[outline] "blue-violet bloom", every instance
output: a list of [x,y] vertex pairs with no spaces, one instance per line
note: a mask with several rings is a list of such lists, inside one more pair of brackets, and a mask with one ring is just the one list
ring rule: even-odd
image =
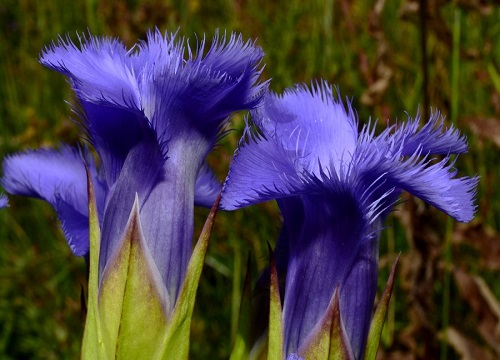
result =
[[88,204],[85,164],[91,173],[95,189],[101,234],[99,264],[99,278],[104,273],[107,264],[119,246],[137,193],[142,232],[154,263],[166,287],[169,309],[174,307],[192,250],[194,205],[211,206],[220,190],[220,185],[206,164],[205,158],[216,142],[231,113],[256,107],[268,85],[256,83],[261,71],[258,67],[264,52],[251,41],[243,42],[241,35],[215,36],[210,48],[206,49],[204,39],[199,42],[195,51],[173,34],[151,31],[146,40],[129,49],[118,39],[91,36],[81,37],[78,47],[68,37],[46,48],[41,55],[42,64],[67,76],[79,102],[75,110],[81,120],[83,131],[99,157],[99,169],[86,149],[75,149],[64,145],[57,149],[42,149],[10,156],[4,162],[3,186],[9,193],[38,197],[51,203],[57,211],[69,244],[76,255],[85,256],[89,251]]
[[329,85],[324,82],[311,87],[301,86],[286,90],[283,95],[268,94],[261,107],[252,112],[253,124],[249,124],[237,150],[222,192],[221,209],[231,210],[276,198],[284,218],[283,230],[277,245],[276,255],[277,269],[284,268],[286,272],[283,311],[284,340],[283,349],[284,357],[301,355],[301,349],[306,347],[314,327],[322,318],[338,286],[341,318],[353,357],[361,359],[365,346],[376,292],[378,271],[378,242],[384,221],[404,190],[422,199],[459,221],[470,221],[475,211],[474,201],[477,178],[457,177],[450,156],[468,151],[466,141],[454,127],[445,128],[439,113],[434,113],[427,123],[420,128],[418,118],[389,127],[378,136],[374,136],[375,126],[367,125],[359,132],[357,118],[350,104],[344,106],[340,100],[335,98]]

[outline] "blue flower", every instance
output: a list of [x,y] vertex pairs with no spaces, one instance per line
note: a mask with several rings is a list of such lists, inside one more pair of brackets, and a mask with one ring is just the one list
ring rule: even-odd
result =
[[7,207],[8,205],[8,199],[5,195],[1,195],[0,193],[0,209],[3,208]]
[[434,113],[429,121],[420,129],[418,119],[389,127],[378,136],[374,135],[375,127],[367,124],[359,133],[357,119],[350,105],[345,106],[333,96],[331,88],[324,82],[310,88],[300,86],[287,90],[282,96],[269,93],[261,107],[252,112],[253,124],[249,124],[235,156],[222,191],[221,209],[231,210],[276,198],[284,218],[283,230],[277,245],[276,257],[277,267],[286,269],[283,311],[284,335],[284,355],[301,354],[315,325],[321,320],[335,291],[339,287],[341,319],[354,356],[360,359],[364,349],[376,292],[378,269],[378,242],[385,218],[397,202],[402,191],[406,190],[460,221],[470,221],[475,211],[474,200],[477,178],[457,177],[449,156],[467,151],[466,140],[452,127],[445,129],[439,113]]
[[12,194],[34,197],[44,200],[51,204],[59,216],[64,234],[73,253],[78,256],[85,256],[89,250],[89,234],[87,180],[85,165],[86,162],[95,187],[98,208],[102,214],[107,188],[106,184],[101,180],[92,157],[86,148],[81,150],[67,146],[62,146],[57,149],[40,149],[12,155],[5,159],[3,165],[4,177],[1,182],[6,191]]
[[98,171],[87,151],[81,151],[64,146],[57,150],[38,150],[12,156],[4,162],[3,186],[9,193],[38,197],[50,202],[58,213],[69,244],[76,255],[85,255],[89,249],[87,188],[84,161],[91,170],[96,189],[101,236],[99,272],[101,277],[108,262],[119,246],[137,194],[142,231],[149,251],[168,291],[169,303],[174,307],[191,253],[193,232],[193,205],[211,206],[221,187],[204,160],[218,139],[231,112],[256,107],[268,84],[255,84],[261,72],[258,68],[263,54],[260,48],[236,35],[214,37],[212,44],[207,50],[204,38],[194,51],[182,40],[176,40],[176,35],[154,31],[147,34],[147,40],[128,49],[119,40],[109,38],[81,37],[79,47],[68,38],[46,48],[41,55],[42,64],[67,76],[79,102],[74,111],[79,115],[84,133],[99,157],[100,165]]

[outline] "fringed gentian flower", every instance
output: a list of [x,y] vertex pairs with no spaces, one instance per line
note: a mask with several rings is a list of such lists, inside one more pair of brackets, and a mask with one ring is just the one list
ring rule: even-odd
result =
[[[252,113],[253,126],[249,125],[236,153],[222,192],[221,208],[231,210],[268,200],[277,199],[284,218],[283,230],[277,245],[276,257],[277,267],[286,269],[286,280],[283,309],[283,357],[301,358],[311,345],[337,288],[343,333],[348,341],[347,355],[358,360],[363,356],[377,287],[379,235],[385,220],[403,189],[427,202],[459,221],[471,221],[475,210],[473,203],[477,178],[457,177],[449,156],[467,151],[466,140],[453,128],[445,128],[438,112],[420,129],[418,119],[387,128],[382,134],[374,136],[375,127],[367,125],[358,133],[358,122],[350,104],[346,107],[333,96],[331,88],[324,82],[310,89],[300,86],[288,90],[281,96],[269,93],[262,107]],[[443,155],[442,159],[433,155]]]
[[174,34],[162,36],[158,31],[148,33],[147,40],[128,50],[118,39],[92,37],[81,38],[79,47],[68,38],[46,48],[41,57],[42,64],[67,76],[80,106],[75,110],[81,119],[86,136],[101,159],[98,172],[87,150],[78,150],[64,146],[57,150],[40,150],[14,155],[5,160],[2,184],[9,193],[42,198],[52,204],[57,211],[69,244],[76,255],[87,255],[89,247],[87,184],[84,161],[90,170],[94,186],[101,233],[99,264],[99,279],[107,270],[107,266],[119,247],[137,195],[141,232],[149,254],[165,287],[167,313],[174,308],[192,251],[194,204],[211,206],[221,187],[205,163],[205,157],[217,141],[228,118],[235,111],[253,108],[260,102],[267,84],[255,85],[260,73],[258,67],[263,54],[260,48],[234,34],[228,37],[216,35],[210,48],[206,50],[204,39],[194,51]]

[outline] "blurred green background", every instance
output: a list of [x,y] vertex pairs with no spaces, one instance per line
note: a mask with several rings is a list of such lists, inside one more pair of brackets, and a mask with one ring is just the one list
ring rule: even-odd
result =
[[[37,61],[41,49],[62,34],[76,38],[77,31],[118,36],[130,47],[153,26],[194,39],[194,34],[212,36],[216,29],[241,32],[245,38],[254,38],[265,51],[263,79],[272,78],[271,89],[278,92],[293,84],[323,78],[339,86],[342,95],[351,98],[362,123],[377,118],[381,126],[421,113],[424,121],[430,109],[438,109],[469,136],[470,153],[459,158],[456,165],[462,175],[480,174],[477,218],[470,224],[456,224],[435,210],[408,196],[389,219],[380,249],[381,289],[396,253],[402,252],[397,282],[378,357],[386,359],[471,358],[500,359],[500,235],[500,156],[500,10],[497,2],[482,0],[438,1],[400,1],[300,0],[258,1],[241,0],[193,1],[1,0],[0,13],[0,157],[24,149],[79,140],[67,101],[74,101],[64,77],[42,67]],[[80,295],[85,286],[85,265],[82,259],[74,258],[67,247],[54,212],[47,204],[27,198],[11,198],[11,208],[0,212],[0,359],[78,359],[83,325]],[[238,312],[247,255],[251,252],[253,273],[267,266],[267,241],[273,244],[280,227],[280,215],[273,202],[232,213],[219,213],[203,275],[192,325],[191,359],[228,359],[238,320]],[[241,131],[243,114],[234,116],[233,129],[209,158],[223,180]],[[207,210],[197,210],[197,229],[201,226]]]

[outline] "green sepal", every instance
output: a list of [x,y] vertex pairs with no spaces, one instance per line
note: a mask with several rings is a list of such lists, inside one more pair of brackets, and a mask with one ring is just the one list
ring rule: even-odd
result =
[[313,359],[346,360],[350,360],[355,358],[343,326],[340,312],[339,297],[339,289],[336,288],[328,307],[322,319],[315,327],[298,352],[299,356],[306,360]]
[[375,360],[377,353],[387,310],[391,296],[395,277],[395,271],[399,258],[399,254],[394,262],[387,282],[378,304],[371,322],[364,355],[364,360]]
[[270,255],[270,297],[269,320],[268,359],[268,360],[281,359],[283,358],[282,352],[283,350],[283,334],[282,311],[279,287],[279,280],[275,261],[274,254],[269,244],[268,244]]
[[98,299],[98,272],[100,244],[100,230],[95,195],[90,173],[86,166],[88,194],[89,210],[89,239],[90,243],[88,293],[86,320],[82,344],[81,355],[81,359],[91,359],[96,360],[107,359],[101,325],[99,320]]
[[159,350],[157,358],[182,360],[188,358],[189,350],[190,325],[198,286],[212,229],[215,219],[220,199],[220,193],[211,210],[205,223],[188,265],[186,276],[184,281],[172,315],[168,326],[166,335],[162,344],[157,343]]
[[139,214],[139,205],[136,197],[121,243],[113,257],[109,260],[103,273],[99,291],[99,300],[98,307],[100,315],[101,326],[104,331],[106,353],[110,359],[154,359],[160,340],[164,338],[168,320],[168,296],[166,288],[150,253],[142,232]]

